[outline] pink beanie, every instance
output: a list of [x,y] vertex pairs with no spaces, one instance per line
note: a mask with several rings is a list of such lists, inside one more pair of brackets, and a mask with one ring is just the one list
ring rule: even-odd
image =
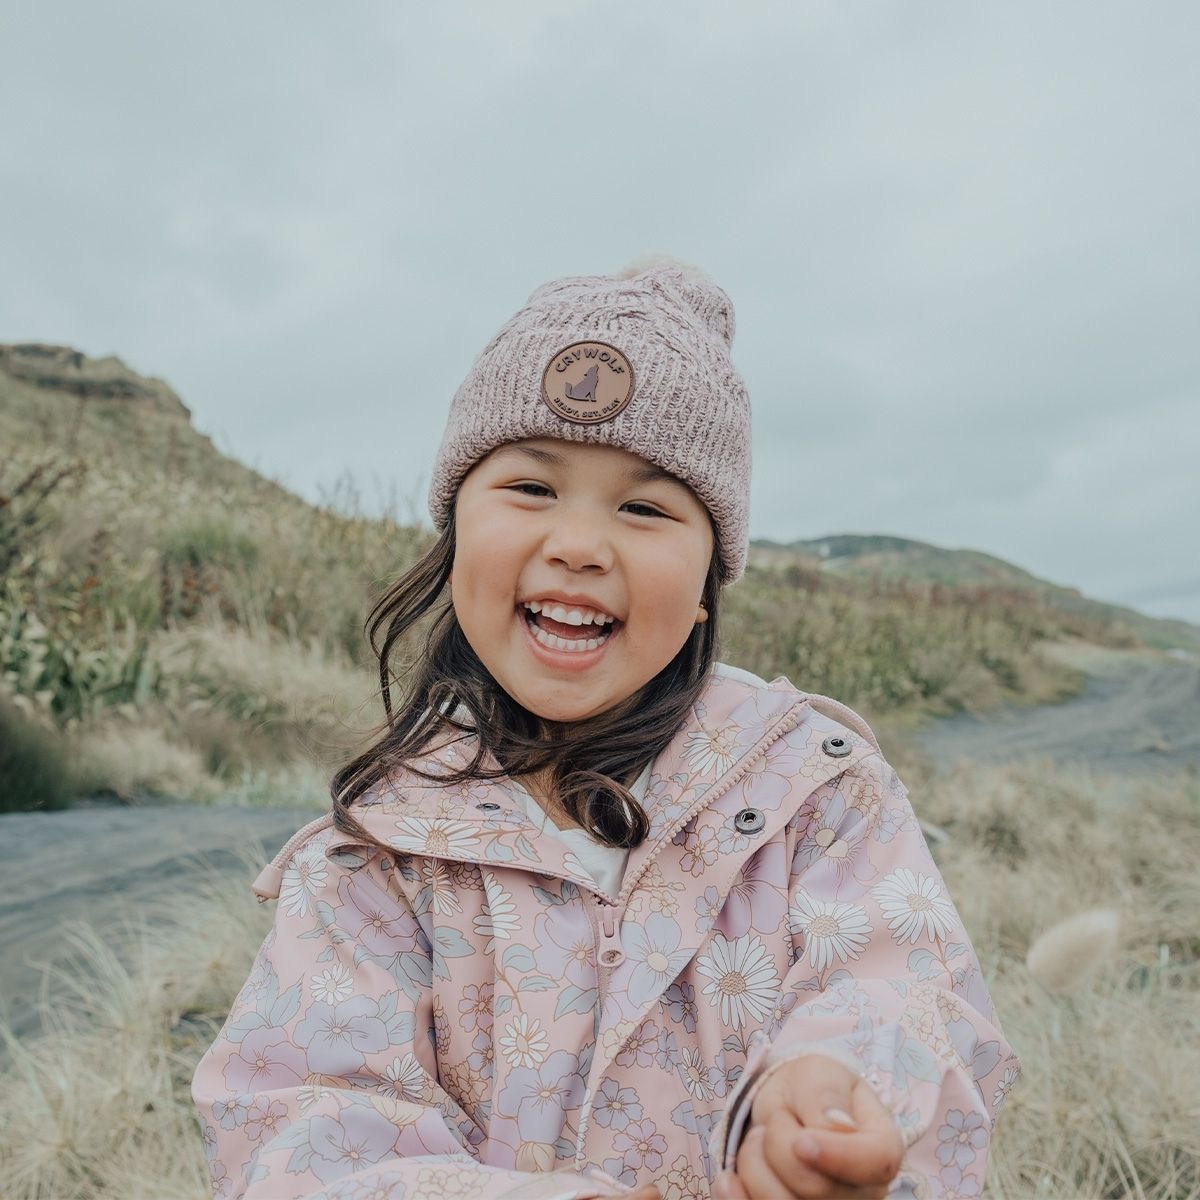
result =
[[618,446],[642,457],[687,482],[712,515],[725,567],[722,583],[734,583],[744,572],[748,550],[751,433],[749,396],[729,354],[736,324],[731,298],[702,271],[676,260],[658,257],[631,266],[614,276],[569,276],[542,284],[481,352],[454,396],[429,489],[429,507],[436,530],[444,529],[452,511],[457,488],[472,466],[500,444],[528,438],[545,437]]

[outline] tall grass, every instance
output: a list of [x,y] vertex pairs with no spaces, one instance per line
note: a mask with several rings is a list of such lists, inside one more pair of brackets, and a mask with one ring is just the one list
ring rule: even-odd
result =
[[[1023,1061],[1024,1072],[1005,1102],[993,1141],[986,1194],[996,1200],[1119,1200],[1196,1200],[1200,1195],[1200,941],[1194,918],[1200,907],[1200,783],[1188,774],[1134,780],[1058,768],[1049,761],[1021,766],[960,768],[950,776],[908,781],[915,808],[948,833],[933,849],[982,962],[1003,1028]],[[0,1078],[0,1174],[8,1200],[155,1200],[206,1196],[202,1149],[188,1094],[189,1077],[243,981],[271,915],[242,887],[214,879],[198,896],[175,896],[160,922],[124,934],[121,956],[110,950],[111,930],[75,932],[76,964],[46,980],[46,1034],[20,1043],[7,1038],[8,1061]],[[1024,963],[1031,942],[1059,920],[1094,906],[1114,909],[1121,919],[1118,947],[1070,992],[1046,991]]]
[[[87,460],[0,461],[0,549],[8,566],[0,585],[0,690],[37,707],[64,737],[86,787],[131,801],[144,796],[210,799],[245,777],[286,777],[297,770],[333,771],[379,717],[374,662],[361,626],[374,599],[431,543],[432,533],[398,517],[367,518],[353,481],[343,476],[329,504],[315,507],[207,449],[220,473],[188,473],[178,439],[167,465],[135,460],[102,437],[102,412],[74,427],[89,436]],[[878,718],[892,714],[983,710],[1003,700],[1059,699],[1079,686],[1079,673],[1036,652],[1040,642],[1070,634],[1116,645],[1131,641],[1125,627],[1057,609],[1030,594],[995,588],[849,581],[803,569],[755,564],[725,598],[723,658],[769,678],[782,673],[807,690],[832,695]],[[0,768],[0,809],[37,806],[32,791]]]
[[[154,924],[132,922],[116,930],[79,924],[62,931],[70,956],[45,974],[41,999],[42,1035],[20,1041],[0,1025],[4,1047],[0,1099],[0,1192],[9,1200],[91,1200],[171,1200],[209,1196],[207,1171],[189,1093],[191,1072],[219,1024],[216,1016],[230,1004],[269,925],[270,911],[258,905],[245,886],[231,887],[227,876],[213,875],[204,883],[165,898]],[[262,851],[246,854],[247,877]]]
[[[1200,940],[1195,916],[1200,910],[1200,780],[1187,771],[1131,779],[1106,776],[1081,767],[1063,771],[1048,759],[1019,766],[961,769],[913,799],[920,813],[947,830],[950,839],[934,853],[992,978],[992,994],[1006,1032],[1024,1061],[1025,1072],[1000,1121],[989,1186],[996,1197],[1169,1198],[1200,1196]],[[1114,908],[1120,917],[1120,947],[1095,975],[1067,994],[1050,993],[1033,980],[1022,959],[1037,935],[1060,920],[1091,908]]]

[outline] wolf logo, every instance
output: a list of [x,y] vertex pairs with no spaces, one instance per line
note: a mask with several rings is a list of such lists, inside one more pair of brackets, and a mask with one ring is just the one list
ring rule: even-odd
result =
[[579,401],[596,401],[596,389],[598,378],[598,365],[593,364],[588,370],[580,382],[574,385],[565,383],[565,395],[571,399]]

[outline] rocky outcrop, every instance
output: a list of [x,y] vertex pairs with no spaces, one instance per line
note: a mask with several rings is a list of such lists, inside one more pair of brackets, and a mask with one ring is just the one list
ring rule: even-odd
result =
[[177,415],[190,422],[191,413],[171,387],[160,379],[140,375],[115,356],[94,359],[68,346],[37,343],[0,344],[0,370],[25,383],[89,399],[111,399],[152,403],[163,411]]

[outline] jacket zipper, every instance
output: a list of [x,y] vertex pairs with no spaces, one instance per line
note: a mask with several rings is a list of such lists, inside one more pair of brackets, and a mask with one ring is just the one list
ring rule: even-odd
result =
[[[656,848],[643,864],[637,876],[624,881],[616,904],[596,896],[599,905],[612,908],[612,912],[596,915],[596,904],[586,902],[597,947],[598,1013],[602,1014],[610,971],[622,961],[605,968],[600,961],[604,949],[621,949],[617,937],[617,910],[622,909],[632,891],[632,884],[646,872],[664,846],[700,811],[719,798],[744,776],[773,743],[796,726],[801,708],[807,701],[807,694],[782,716],[726,776],[720,780],[665,834],[659,837]],[[593,1091],[589,1088],[584,1095],[577,1134],[575,1170],[580,1172],[585,1166],[584,1146],[593,1102]]]
[[[604,898],[595,892],[585,900],[585,907],[592,925],[594,939],[598,987],[597,1012],[602,1011],[611,974],[623,959],[618,933],[617,902]],[[618,956],[612,962],[605,961],[614,955]],[[580,888],[580,895],[585,896],[585,889]]]

